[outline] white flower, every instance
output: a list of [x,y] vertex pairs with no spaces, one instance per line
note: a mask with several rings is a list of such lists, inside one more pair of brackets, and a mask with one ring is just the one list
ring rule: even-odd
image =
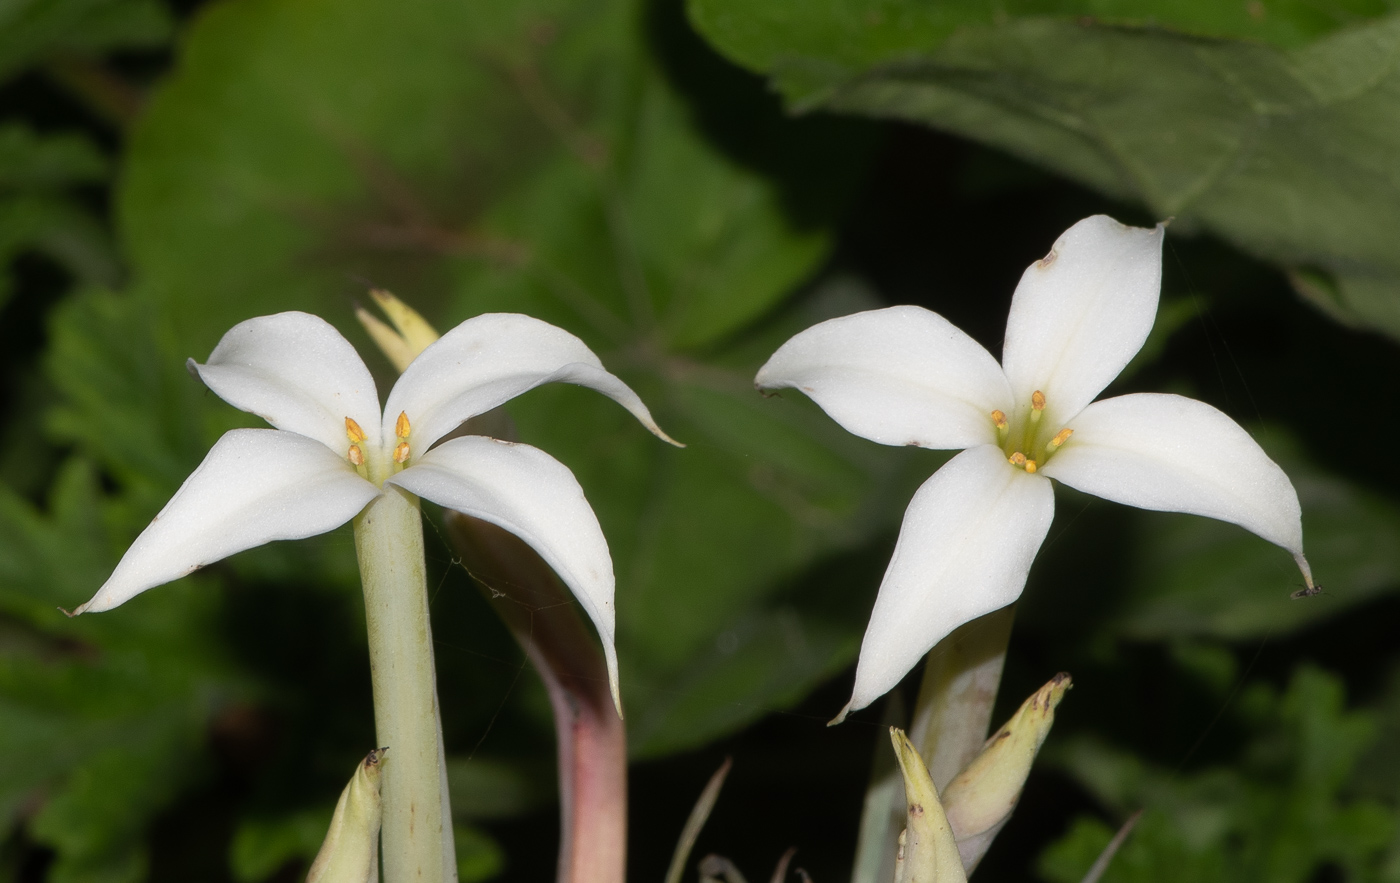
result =
[[888,691],[939,641],[958,626],[1017,600],[1054,514],[1050,477],[1092,495],[1146,509],[1193,513],[1233,522],[1292,552],[1310,587],[1313,582],[1303,553],[1299,502],[1290,481],[1238,424],[1208,404],[1175,395],[1138,394],[1093,401],[1141,348],[1153,323],[1159,298],[1163,229],[1128,228],[1103,215],[1076,223],[1059,238],[1048,255],[1027,268],[1013,296],[1000,366],[985,349],[937,314],[912,305],[871,311],[820,323],[787,341],[757,373],[759,389],[793,387],[805,392],[848,431],[883,444],[963,450],[921,486],[910,503],[862,644],[852,698],[838,720]]
[[618,401],[651,431],[668,441],[634,391],[608,372],[580,339],[550,324],[519,314],[487,314],[468,320],[425,349],[397,380],[382,414],[373,378],[351,345],[328,322],[307,313],[289,312],[240,322],[223,337],[206,364],[188,364],[214,393],[234,406],[259,416],[277,429],[239,429],[226,433],[122,558],[108,581],[75,614],[108,610],[146,590],[181,577],[232,554],[276,540],[305,538],[332,530],[353,518],[389,484],[441,505],[499,525],[528,542],[572,590],[599,630],[612,680],[616,685],[614,575],[606,540],[577,480],[565,466],[535,447],[468,435],[432,446],[467,420],[542,384],[558,380],[590,387]]

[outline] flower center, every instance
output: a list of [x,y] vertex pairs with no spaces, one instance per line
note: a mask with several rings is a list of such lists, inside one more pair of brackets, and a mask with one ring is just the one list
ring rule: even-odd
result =
[[1008,462],[1014,467],[1033,474],[1069,439],[1074,431],[1066,426],[1051,434],[1050,427],[1041,424],[1046,406],[1046,398],[1041,390],[1035,390],[1031,396],[1029,409],[1018,410],[1011,420],[1000,410],[993,410],[990,415],[997,432],[998,442],[1008,456]]
[[[349,441],[346,457],[360,475],[368,479],[368,470],[363,446],[368,438],[360,425],[352,418],[346,415],[345,420],[346,434]],[[397,443],[393,450],[391,458],[394,472],[400,471],[410,458],[410,448],[408,441],[411,430],[410,422],[405,412],[401,412],[396,422],[395,429]]]

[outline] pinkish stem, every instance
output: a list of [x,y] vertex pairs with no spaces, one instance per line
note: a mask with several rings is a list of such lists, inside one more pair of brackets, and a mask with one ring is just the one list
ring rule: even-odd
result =
[[556,721],[561,811],[561,840],[557,878],[560,883],[622,883],[626,877],[626,730],[612,703],[604,658],[592,631],[581,616],[573,596],[538,555],[517,537],[492,524],[450,511],[445,520],[454,545],[468,568],[526,653],[547,688]]

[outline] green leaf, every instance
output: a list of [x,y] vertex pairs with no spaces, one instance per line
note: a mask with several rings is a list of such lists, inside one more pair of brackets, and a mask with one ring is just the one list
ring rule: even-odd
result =
[[1257,435],[1294,483],[1302,506],[1305,547],[1315,578],[1324,586],[1324,594],[1296,599],[1288,597],[1303,585],[1286,553],[1234,525],[1193,516],[1146,513],[1138,518],[1136,553],[1132,557],[1133,577],[1110,626],[1119,634],[1143,640],[1200,636],[1236,639],[1259,638],[1317,624],[1400,588],[1400,509],[1387,498],[1318,468],[1303,457],[1296,444],[1283,430],[1271,428]]
[[457,824],[454,828],[454,842],[456,853],[458,876],[460,883],[476,883],[497,877],[506,865],[506,858],[500,846],[488,835],[478,829]]
[[1400,336],[1400,257],[1390,232],[1400,224],[1400,193],[1392,159],[1400,150],[1400,121],[1394,96],[1400,76],[1392,62],[1400,37],[1400,18],[1379,2],[1316,17],[1308,4],[1257,4],[1263,22],[1291,22],[1267,37],[1224,20],[1250,10],[1250,4],[1177,3],[1154,20],[1181,30],[1154,27],[1142,4],[923,4],[908,0],[853,0],[840,4],[799,4],[784,0],[692,0],[690,12],[700,30],[731,57],[769,75],[794,108],[829,110],[914,121],[991,145],[1119,199],[1139,203],[1158,218],[1174,217],[1180,231],[1207,231],[1289,272],[1298,290],[1336,318]]
[[[851,437],[805,401],[761,398],[752,388],[753,372],[787,336],[823,318],[871,303],[869,295],[846,282],[779,309],[825,259],[833,216],[870,146],[867,129],[786,122],[747,79],[735,103],[764,108],[743,149],[732,154],[706,135],[690,98],[676,87],[694,72],[660,70],[651,45],[663,28],[642,3],[540,2],[504,5],[283,2],[258,1],[214,6],[191,28],[178,74],[163,86],[135,133],[119,200],[124,239],[131,244],[138,297],[188,355],[202,356],[234,322],[262,313],[301,308],[323,314],[364,347],[346,302],[369,281],[389,287],[444,328],[480,311],[525,311],[578,333],[645,398],[667,430],[690,445],[681,452],[658,443],[612,403],[573,387],[541,389],[509,405],[523,440],[546,449],[574,470],[601,519],[618,571],[618,640],[624,701],[640,727],[633,749],[649,754],[695,745],[787,702],[851,658],[865,614],[825,616],[789,585],[821,557],[851,551],[890,530],[916,479],[928,475],[938,458],[882,448]],[[182,411],[140,410],[150,424],[97,434],[85,425],[128,422],[134,387],[57,413],[54,428],[108,452],[117,471],[149,458],[217,402]],[[763,644],[724,659],[745,689],[721,696],[705,676],[723,636],[734,631]],[[779,184],[786,165],[812,169],[818,185],[793,202]],[[137,357],[109,337],[92,341],[104,361]],[[151,377],[158,399],[167,395],[163,373]],[[374,89],[364,89],[363,71],[376,70]]]
[[[1347,711],[1341,680],[1330,674],[1305,665],[1297,670],[1282,696],[1263,684],[1252,684],[1238,706],[1256,734],[1235,764],[1187,774],[1158,768],[1088,737],[1050,749],[1049,755],[1117,814],[1145,807],[1147,811],[1103,878],[1104,883],[1152,883],[1184,879],[1207,881],[1268,880],[1282,883],[1311,881],[1320,866],[1331,862],[1347,872],[1347,879],[1374,879],[1398,826],[1392,811],[1372,800],[1343,793],[1360,756],[1376,738],[1375,720],[1368,712]],[[1053,883],[1073,883],[1081,878],[1113,832],[1099,821],[1079,819],[1068,835],[1042,855],[1038,870]]]
[[59,881],[122,881],[144,879],[146,828],[153,816],[167,807],[198,769],[205,727],[224,703],[249,692],[224,667],[213,647],[215,597],[204,587],[173,588],[158,606],[135,604],[121,616],[67,619],[55,608],[90,595],[112,565],[107,529],[122,510],[101,496],[91,464],[74,459],[59,474],[45,512],[0,488],[0,625],[6,636],[0,660],[0,750],[24,761],[7,765],[0,777],[0,822],[8,826],[30,811],[30,835],[58,853],[48,879]]
[[171,16],[165,5],[155,0],[17,0],[0,7],[0,79],[7,78],[24,67],[60,53],[90,53],[115,48],[135,48],[159,45],[168,39],[173,29]]
[[0,124],[0,191],[28,192],[57,189],[80,183],[91,183],[105,180],[109,170],[107,159],[86,137],[76,134],[40,135],[25,125],[16,123]]
[[258,883],[271,877],[289,862],[299,862],[308,865],[318,852],[327,834],[335,805],[330,805],[320,809],[306,810],[272,818],[246,818],[236,830],[230,847],[229,866],[234,879],[242,883]]

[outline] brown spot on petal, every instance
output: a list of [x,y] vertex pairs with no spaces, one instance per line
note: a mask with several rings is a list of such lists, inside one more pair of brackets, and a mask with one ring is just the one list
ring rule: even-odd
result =
[[1045,257],[1035,262],[1035,266],[1039,269],[1047,269],[1054,263],[1058,256],[1056,251],[1053,248]]

